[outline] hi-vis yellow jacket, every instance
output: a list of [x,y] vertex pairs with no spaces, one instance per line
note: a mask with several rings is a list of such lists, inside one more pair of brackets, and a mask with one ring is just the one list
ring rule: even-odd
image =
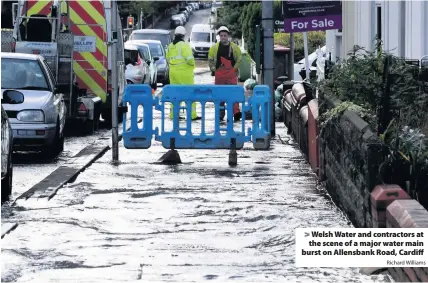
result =
[[[216,70],[217,54],[220,42],[218,42],[214,45],[210,47],[208,54],[209,69],[213,72],[217,71]],[[242,61],[242,54],[239,46],[232,42],[230,42],[230,45],[232,49],[232,55],[235,60],[235,64],[233,67],[237,69],[239,69],[240,65]]]
[[166,54],[166,59],[169,64],[170,80],[170,84],[190,85],[194,85],[194,74],[195,62],[191,48],[188,43],[181,41],[175,44],[171,43],[170,44],[167,49]]

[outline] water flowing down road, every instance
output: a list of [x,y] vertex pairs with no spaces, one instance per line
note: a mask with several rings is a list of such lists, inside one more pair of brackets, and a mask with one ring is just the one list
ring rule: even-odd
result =
[[[65,186],[50,200],[33,198],[18,201],[13,208],[2,208],[2,223],[18,223],[18,227],[2,239],[2,282],[197,282],[216,279],[222,282],[377,282],[387,280],[381,276],[361,276],[358,268],[295,268],[295,227],[352,227],[349,221],[331,201],[324,189],[317,185],[316,177],[283,126],[278,122],[277,133],[281,138],[274,138],[270,151],[255,151],[250,143],[238,152],[238,167],[230,168],[227,163],[228,150],[179,150],[183,164],[166,166],[154,163],[166,150],[156,141],[148,150],[128,150],[121,145],[119,151],[120,165],[111,165],[111,150],[79,175],[74,182]],[[209,74],[196,76],[197,84],[209,84],[214,80]],[[206,110],[210,119],[205,125],[208,129],[213,127],[213,108]],[[160,112],[156,111],[155,122],[159,123]],[[198,129],[201,122],[193,122]]]

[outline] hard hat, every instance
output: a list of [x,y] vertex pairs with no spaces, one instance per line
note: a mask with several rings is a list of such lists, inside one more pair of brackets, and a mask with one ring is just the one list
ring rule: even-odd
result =
[[227,27],[223,26],[222,26],[218,29],[217,34],[218,34],[223,31],[227,32],[228,34],[229,32],[229,31]]
[[175,30],[175,34],[180,35],[185,35],[186,33],[186,31],[184,27],[182,26],[178,26]]

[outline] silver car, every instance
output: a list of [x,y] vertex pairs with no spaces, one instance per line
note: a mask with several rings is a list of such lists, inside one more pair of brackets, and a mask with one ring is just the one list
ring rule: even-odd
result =
[[13,146],[14,150],[23,151],[41,151],[48,156],[56,156],[63,150],[64,144],[64,130],[67,111],[63,95],[56,86],[55,78],[45,59],[39,55],[16,53],[1,53],[1,86],[2,96],[6,92],[13,90],[17,91],[23,94],[25,100],[20,104],[3,104],[10,121],[13,130],[14,142]]
[[[12,153],[13,135],[9,120],[5,111],[2,104],[1,111],[1,203],[8,201],[12,191],[12,178],[13,172]],[[3,104],[3,98],[2,101]]]

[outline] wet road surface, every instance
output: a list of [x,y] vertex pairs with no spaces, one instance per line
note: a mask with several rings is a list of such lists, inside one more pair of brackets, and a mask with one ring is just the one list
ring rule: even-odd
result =
[[14,165],[13,172],[13,187],[11,199],[12,201],[28,189],[42,180],[58,167],[66,162],[89,144],[96,142],[102,135],[107,135],[110,131],[104,127],[98,131],[91,135],[77,136],[77,135],[65,137],[64,151],[57,158],[51,159],[44,157],[41,153],[29,152],[15,152],[13,156],[13,161]]
[[[13,201],[27,190],[42,180],[57,168],[66,162],[89,144],[96,142],[100,137],[105,135],[109,136],[110,131],[103,126],[103,122],[100,125],[100,130],[91,135],[80,136],[73,133],[65,138],[64,150],[56,159],[48,159],[39,153],[27,152],[20,152],[14,153],[13,160],[14,165],[13,180],[13,187],[11,199]],[[208,23],[210,13],[210,9],[202,9],[204,10],[195,11],[186,25],[186,30],[189,36],[190,35],[191,29],[194,24],[201,23]],[[156,27],[162,29],[169,29],[169,17],[168,19],[160,22]],[[204,60],[197,60],[197,71],[205,67],[206,63]],[[162,89],[159,86],[159,91]]]
[[[79,175],[75,182],[64,186],[51,201],[41,199],[19,200],[12,210],[2,209],[2,222],[19,223],[18,228],[2,238],[2,282],[197,282],[216,279],[223,282],[350,282],[385,281],[382,277],[366,277],[359,274],[358,268],[295,268],[295,227],[353,227],[341,211],[335,207],[324,190],[317,186],[316,178],[281,124],[277,124],[277,133],[282,137],[273,140],[270,151],[255,151],[250,143],[238,152],[238,167],[230,168],[227,164],[228,150],[179,150],[183,165],[169,166],[152,164],[166,151],[157,141],[148,150],[127,150],[121,145],[119,150],[120,166],[111,165],[111,150]],[[196,83],[212,83],[212,77],[204,75],[196,77]],[[208,109],[211,122],[205,125],[212,128],[213,111]]]

